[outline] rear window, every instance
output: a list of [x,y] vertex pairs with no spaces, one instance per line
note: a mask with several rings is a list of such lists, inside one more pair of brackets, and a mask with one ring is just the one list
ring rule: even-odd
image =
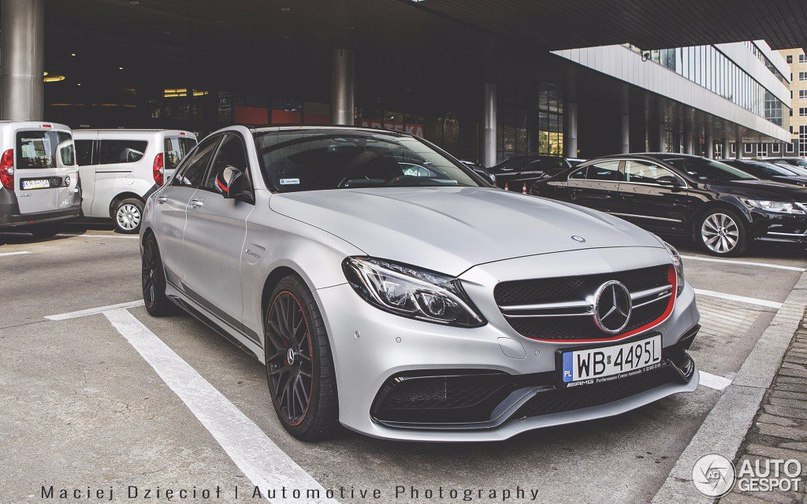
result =
[[52,131],[18,131],[16,137],[16,167],[20,169],[43,168],[51,168],[75,165],[75,156],[72,135],[66,132]]
[[101,140],[99,150],[99,160],[97,164],[113,164],[137,162],[143,158],[148,145],[148,141],[128,140]]
[[170,170],[176,169],[181,160],[186,156],[189,151],[195,147],[197,143],[195,139],[191,138],[170,137],[166,137],[164,141],[164,153],[165,169]]

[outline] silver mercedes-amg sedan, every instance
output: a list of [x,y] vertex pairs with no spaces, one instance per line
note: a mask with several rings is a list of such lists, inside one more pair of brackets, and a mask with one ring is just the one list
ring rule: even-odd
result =
[[700,377],[687,351],[700,327],[693,289],[685,281],[678,251],[653,235],[619,219],[581,207],[500,190],[444,151],[421,139],[393,132],[341,127],[249,128],[234,126],[210,134],[183,161],[171,179],[148,199],[141,233],[142,285],[146,308],[152,316],[168,315],[176,305],[210,325],[265,364],[271,401],[282,425],[295,437],[306,440],[325,439],[341,426],[373,437],[423,441],[496,441],[533,429],[619,414],[676,393],[695,390]]

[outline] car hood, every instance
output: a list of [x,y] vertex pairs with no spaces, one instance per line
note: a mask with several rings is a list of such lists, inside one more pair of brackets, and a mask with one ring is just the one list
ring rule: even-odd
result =
[[718,192],[731,194],[737,196],[758,199],[762,198],[771,200],[804,202],[807,201],[807,189],[796,185],[764,180],[735,180],[708,184],[708,189]]
[[[270,199],[270,208],[275,212],[314,226],[340,237],[371,256],[397,261],[457,276],[475,265],[516,257],[601,247],[661,247],[660,242],[651,234],[620,219],[574,205],[488,188],[421,188],[390,188],[346,189],[275,194]],[[573,235],[585,239],[582,243],[572,239]]]

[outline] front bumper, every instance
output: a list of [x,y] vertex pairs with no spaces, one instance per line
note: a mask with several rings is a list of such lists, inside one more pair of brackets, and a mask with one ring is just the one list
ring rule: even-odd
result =
[[[700,379],[693,363],[686,379],[662,380],[652,386],[636,387],[607,401],[571,402],[573,406],[525,409],[544,401],[554,404],[565,398],[554,389],[555,350],[584,344],[535,341],[517,334],[500,313],[492,298],[493,278],[503,281],[532,270],[537,277],[556,271],[572,274],[587,270],[602,272],[646,266],[648,262],[669,260],[667,253],[658,249],[607,249],[596,251],[581,251],[520,259],[474,268],[461,277],[469,294],[489,323],[485,326],[471,329],[443,326],[404,318],[381,311],[365,302],[346,284],[320,289],[316,293],[330,337],[339,394],[340,421],[345,427],[373,437],[401,440],[442,442],[503,440],[528,430],[616,415],[679,392],[693,391]],[[468,372],[500,376],[517,384],[487,402],[489,416],[472,423],[466,420],[408,425],[389,421],[379,415],[379,394],[398,376],[464,374]],[[681,340],[695,335],[699,318],[692,288],[687,283],[669,318],[645,334],[661,333],[666,360]],[[667,361],[664,370],[675,371]],[[680,365],[685,366],[685,359],[678,359]]]
[[789,243],[807,245],[807,216],[803,215],[798,215],[776,214],[768,212],[754,212],[752,226],[754,236],[757,240],[770,242]]

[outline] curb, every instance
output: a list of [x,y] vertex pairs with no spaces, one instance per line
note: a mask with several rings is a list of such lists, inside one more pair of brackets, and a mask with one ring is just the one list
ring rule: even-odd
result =
[[673,502],[711,502],[715,500],[699,493],[692,482],[692,467],[701,456],[712,453],[723,455],[730,460],[734,460],[763,400],[766,391],[772,384],[784,356],[807,308],[807,272],[804,272],[783,304],[744,362],[732,383],[716,403],[691,441],[679,458],[663,484],[652,500],[653,504]]

